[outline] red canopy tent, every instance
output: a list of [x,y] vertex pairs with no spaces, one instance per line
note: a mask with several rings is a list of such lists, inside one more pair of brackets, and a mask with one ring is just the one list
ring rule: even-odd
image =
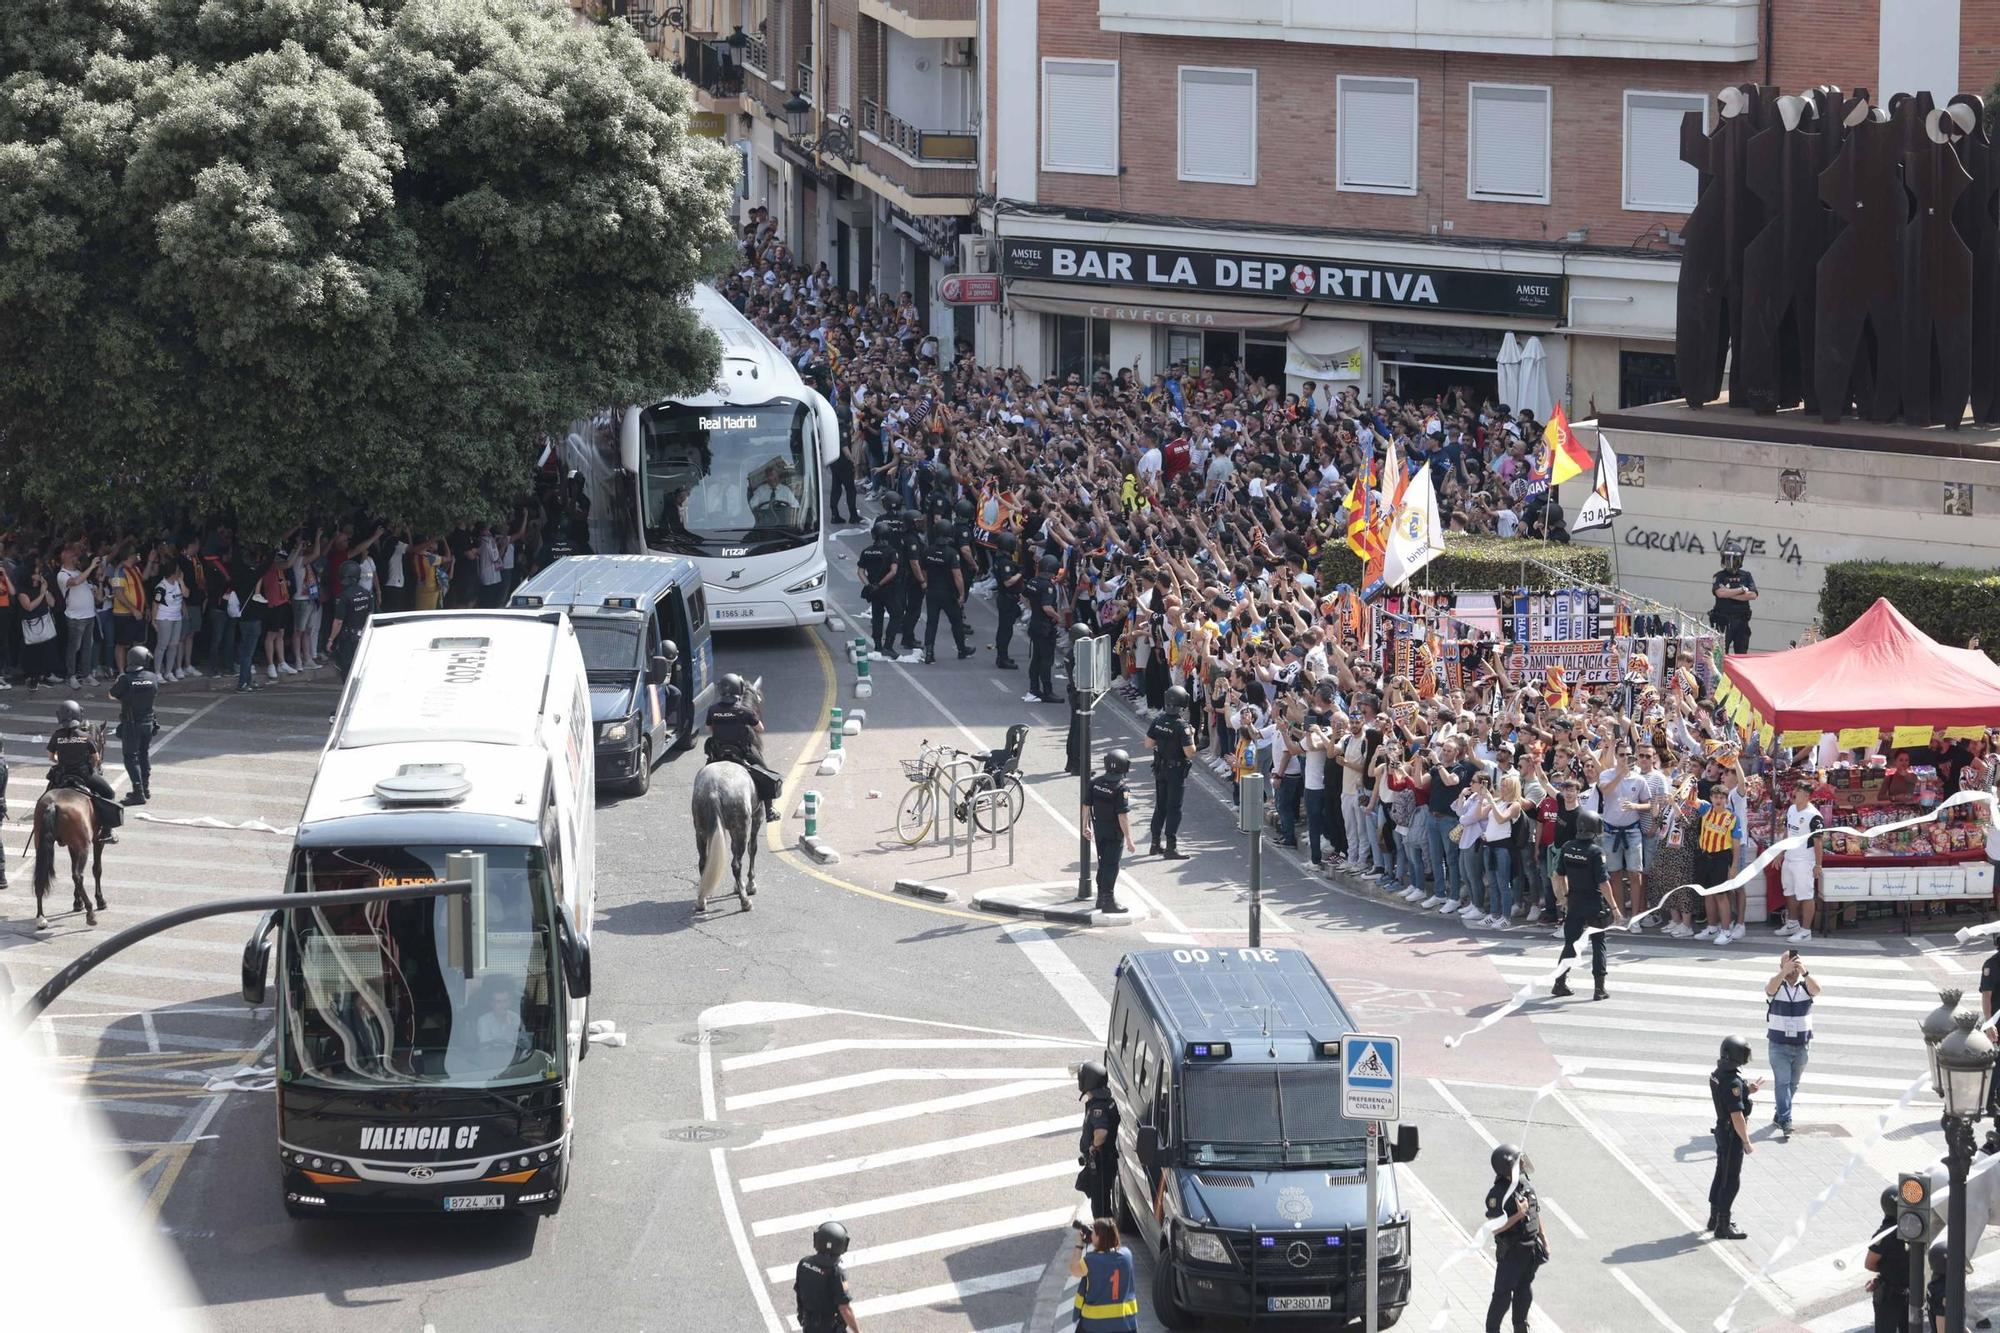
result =
[[1913,625],[1885,599],[1880,599],[1843,632],[1817,643],[1779,653],[1726,657],[1724,676],[1769,725],[1780,731],[1877,727],[1886,730],[1898,725],[1963,726],[2000,726],[2000,667],[1980,651],[1942,646]]

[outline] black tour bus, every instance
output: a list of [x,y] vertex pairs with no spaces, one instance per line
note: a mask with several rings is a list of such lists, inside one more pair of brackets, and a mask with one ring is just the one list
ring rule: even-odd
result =
[[[1128,953],[1118,966],[1105,1061],[1119,1112],[1119,1223],[1156,1257],[1152,1312],[1170,1330],[1205,1315],[1339,1327],[1365,1309],[1366,1127],[1340,1117],[1339,1038],[1355,1026],[1308,956],[1294,949],[1190,947]],[[1417,1130],[1403,1126],[1378,1175],[1378,1309],[1382,1328],[1395,1324],[1408,1300],[1411,1278],[1410,1218],[1400,1201],[1395,1165],[1417,1156]]]

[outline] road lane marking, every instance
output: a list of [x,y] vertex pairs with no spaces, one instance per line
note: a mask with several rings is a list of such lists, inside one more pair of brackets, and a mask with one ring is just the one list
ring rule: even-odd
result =
[[[765,1333],[780,1333],[785,1326],[779,1319],[765,1284],[760,1281],[749,1235],[745,1228],[730,1182],[724,1148],[716,1147],[710,1150],[711,1166],[720,1206],[742,1273],[764,1323]],[[700,1096],[704,1122],[714,1123],[717,1119],[715,1077],[710,1034],[716,1025],[711,1022],[712,1009],[697,1017],[697,1053]],[[718,1006],[722,1010],[737,1013],[756,1008],[754,1004]],[[745,1017],[744,1022],[756,1021]]]
[[[941,1251],[972,1247],[1043,1231],[1051,1231],[1065,1226],[1074,1211],[1073,1205],[1061,1208],[982,1223],[848,1252],[842,1256],[842,1267],[850,1269]],[[768,1267],[765,1274],[773,1284],[791,1280],[797,1271],[795,1263]]]
[[[1527,1012],[1536,1025],[1583,1028],[1617,1032],[1629,1038],[1635,1031],[1635,1019],[1657,1020],[1660,1016],[1660,1007],[1650,1005],[1626,1007],[1627,1016],[1608,1016],[1598,1011],[1612,1009],[1612,1005],[1593,1005],[1589,1014],[1532,1010]],[[1744,1025],[1744,1009],[1694,1009],[1675,1005],[1671,1010],[1677,1026],[1674,1031],[1652,1034],[1672,1038],[1698,1039],[1706,1043],[1718,1036],[1739,1031]],[[1907,1021],[1895,1020],[1894,1034],[1860,1035],[1850,1032],[1826,1032],[1815,1029],[1812,1045],[1864,1046],[1878,1052],[1896,1036],[1907,1035]],[[1713,1025],[1690,1026],[1687,1021],[1691,1018],[1715,1018],[1723,1021]],[[1854,1023],[1856,1019],[1843,1019],[1843,1023]]]
[[[1768,969],[1730,968],[1699,964],[1694,961],[1698,955],[1686,954],[1680,963],[1650,960],[1616,960],[1616,969],[1621,977],[1637,975],[1648,978],[1684,978],[1723,983],[1740,982],[1744,990],[1729,993],[1754,993],[1757,999],[1763,1000],[1762,988],[1772,978]],[[1829,981],[1826,988],[1836,987],[1847,991],[1900,992],[1932,997],[1933,1006],[1937,988],[1930,982],[1912,975],[1894,979],[1871,976],[1843,976],[1836,982]],[[1561,964],[1556,953],[1537,953],[1501,956],[1493,960],[1500,966],[1525,967],[1531,964],[1545,972]]]
[[890,1083],[909,1082],[967,1082],[1035,1080],[1060,1081],[1070,1077],[1070,1071],[1064,1067],[893,1068],[872,1070],[731,1096],[724,1100],[724,1111],[737,1111]]
[[737,1186],[745,1194],[939,1157],[949,1156],[1027,1139],[1075,1132],[1078,1118],[1073,1114],[987,1131],[778,1172],[740,1178]]
[[1039,1080],[1011,1083],[952,1096],[911,1103],[765,1131],[756,1141],[731,1149],[739,1153],[804,1139],[823,1136],[1035,1094],[1073,1085],[1069,1077],[1059,1080]]
[[[1040,1279],[1045,1266],[1037,1266],[926,1287],[856,1302],[850,1307],[858,1320],[867,1320],[874,1317],[927,1306],[962,1301],[968,1297],[1032,1285]],[[796,1333],[800,1326],[796,1318],[787,1320],[787,1326]]]
[[814,1209],[752,1222],[751,1233],[760,1238],[814,1227],[830,1217],[842,1221],[884,1214],[1075,1175],[1078,1167],[1073,1156],[1057,1161],[842,1205],[820,1205]]
[[[1761,1003],[1763,997],[1746,991],[1685,985],[1653,984],[1620,980],[1618,984],[1621,993],[1716,1000],[1738,999],[1746,1003]],[[1849,1009],[1880,1013],[1884,1011],[1911,1014],[1926,1014],[1937,1007],[1935,1001],[1906,1000],[1881,997],[1862,998],[1822,993],[1814,1000],[1816,1007]],[[1532,959],[1494,959],[1502,973],[1512,970],[1518,975],[1502,978],[1511,986],[1518,987],[1523,981],[1539,982],[1549,969]]]
[[1093,1038],[1102,1041],[1108,1032],[1109,1003],[1102,993],[1043,929],[1032,926],[1008,925],[1004,932],[1021,950],[1031,963],[1076,1015]]
[[1055,1038],[983,1039],[832,1039],[725,1058],[720,1064],[724,1073],[794,1060],[852,1051],[989,1050],[1058,1049],[1088,1044]]
[[1634,1281],[1619,1267],[1612,1265],[1607,1268],[1616,1281],[1669,1333],[1686,1333],[1668,1314],[1640,1289]]
[[[1590,1056],[1566,1057],[1561,1060],[1566,1070],[1577,1072],[1588,1070],[1641,1073],[1682,1074],[1705,1091],[1707,1077],[1712,1071],[1712,1065]],[[1835,1085],[1876,1090],[1890,1090],[1899,1094],[1908,1086],[1909,1078],[1898,1079],[1827,1073],[1814,1069],[1807,1076],[1813,1085]]]

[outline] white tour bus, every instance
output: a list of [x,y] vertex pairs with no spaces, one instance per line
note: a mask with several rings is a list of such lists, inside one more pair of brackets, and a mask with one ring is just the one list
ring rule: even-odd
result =
[[594,895],[594,739],[584,662],[570,620],[555,610],[419,612],[376,617],[367,627],[295,836],[286,890],[301,895],[447,879],[447,857],[465,851],[485,854],[484,886],[472,899],[424,898],[363,907],[292,910],[261,922],[244,955],[244,998],[262,1003],[272,933],[277,936],[277,1100],[282,1189],[288,1213],[557,1210],[568,1182],[577,1066],[588,1050],[589,943]]
[[841,443],[835,411],[773,344],[719,293],[706,285],[695,288],[692,308],[722,344],[717,382],[705,393],[626,408],[621,416],[576,424],[568,440],[570,459],[592,493],[592,542],[600,552],[673,554],[692,557],[700,569],[715,630],[823,623],[828,610],[824,476]]

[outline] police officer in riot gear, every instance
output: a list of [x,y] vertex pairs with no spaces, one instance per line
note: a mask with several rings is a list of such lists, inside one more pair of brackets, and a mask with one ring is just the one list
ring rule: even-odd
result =
[[925,664],[936,662],[935,643],[940,615],[948,619],[960,660],[972,656],[975,650],[970,646],[963,610],[965,582],[960,551],[956,548],[951,530],[943,520],[934,520],[922,561],[922,583],[927,611],[923,649]]
[[1054,577],[1061,567],[1054,555],[1044,555],[1040,563],[1040,573],[1026,584],[1028,601],[1030,654],[1028,692],[1036,702],[1054,702],[1056,697],[1052,680],[1059,611],[1059,599]]
[[1021,596],[1027,580],[1025,571],[1015,557],[1018,549],[1018,538],[1011,532],[1001,532],[996,539],[996,551],[991,563],[997,601],[998,623],[995,640],[996,666],[1001,669],[1017,669],[1018,664],[1011,659],[1010,651],[1014,629],[1022,614]]
[[969,498],[962,498],[956,503],[951,525],[952,542],[960,557],[962,573],[968,586],[977,580],[979,573],[976,539],[975,506]]
[[376,610],[376,595],[372,587],[363,587],[360,563],[350,560],[341,565],[341,595],[334,604],[334,617],[328,631],[328,637],[336,663],[344,678],[350,674],[363,629]]
[[900,590],[899,584],[901,573],[893,527],[888,519],[880,519],[873,524],[871,543],[858,555],[857,565],[863,580],[862,596],[870,603],[872,640],[876,652],[885,655],[891,654]]
[[[1603,823],[1597,815],[1587,810],[1577,812],[1575,836],[1558,848],[1555,872],[1556,892],[1566,905],[1559,965],[1565,965],[1577,955],[1577,942],[1586,931],[1596,928],[1590,936],[1594,1000],[1606,999],[1606,947],[1603,929],[1623,921],[1613,896],[1603,894],[1608,874],[1599,841]],[[1565,997],[1573,994],[1567,982],[1568,966],[1562,966],[1551,989],[1552,996]]]
[[1754,577],[1744,567],[1744,553],[1740,545],[1730,542],[1722,548],[1723,564],[1712,579],[1713,606],[1710,613],[1710,623],[1724,640],[1726,653],[1747,653],[1750,639],[1751,604],[1759,595]]
[[1184,715],[1191,704],[1187,689],[1174,685],[1165,692],[1163,710],[1157,714],[1147,732],[1145,743],[1154,756],[1153,768],[1155,803],[1150,824],[1150,854],[1170,859],[1185,859],[1176,846],[1184,788],[1197,746]]
[[775,822],[780,818],[774,804],[782,786],[782,779],[766,765],[759,738],[764,729],[762,720],[748,702],[746,684],[740,675],[728,673],[717,682],[717,702],[711,706],[705,722],[710,735],[704,745],[708,762],[737,762],[748,771],[765,806],[766,823]]
[[813,1253],[800,1260],[796,1268],[794,1287],[797,1317],[802,1333],[858,1333],[860,1326],[852,1308],[852,1299],[840,1260],[849,1247],[850,1239],[846,1228],[838,1222],[829,1221],[820,1225],[813,1234]]
[[1530,1164],[1516,1145],[1500,1144],[1489,1157],[1495,1178],[1485,1200],[1485,1215],[1495,1226],[1496,1265],[1495,1282],[1485,1324],[1487,1333],[1503,1333],[1502,1320],[1511,1311],[1511,1333],[1527,1333],[1532,1302],[1532,1286],[1537,1270],[1550,1257],[1547,1236],[1540,1217],[1539,1201],[1529,1178]]
[[1715,1113],[1716,1164],[1710,1191],[1711,1211],[1707,1226],[1716,1239],[1742,1239],[1747,1235],[1733,1224],[1731,1213],[1740,1184],[1744,1156],[1754,1151],[1750,1141],[1749,1118],[1752,1108],[1751,1095],[1762,1086],[1762,1080],[1746,1081],[1739,1072],[1751,1059],[1751,1049],[1747,1039],[1732,1034],[1721,1042],[1718,1065],[1708,1080]]
[[924,608],[923,570],[926,549],[923,515],[912,505],[903,514],[903,535],[898,555],[901,562],[898,581],[902,584],[901,617],[897,627],[900,631],[900,646],[905,651],[917,650],[916,629]]
[[1122,852],[1136,850],[1131,837],[1129,815],[1129,795],[1125,780],[1132,764],[1124,749],[1112,749],[1104,756],[1102,772],[1090,781],[1082,815],[1092,829],[1097,860],[1095,911],[1120,914],[1127,910],[1116,899],[1114,894]]
[[1873,1275],[1868,1283],[1872,1304],[1875,1333],[1906,1333],[1909,1293],[1908,1244],[1896,1230],[1900,1209],[1896,1186],[1887,1186],[1881,1194],[1882,1222],[1881,1233],[1868,1246],[1865,1268]]
[[115,829],[122,824],[123,811],[116,801],[113,789],[99,772],[101,757],[97,747],[84,729],[82,705],[74,701],[64,701],[56,712],[56,728],[48,740],[48,753],[53,765],[47,782],[50,788],[69,787],[92,794],[94,801],[99,842],[116,843]]
[[1088,1197],[1091,1218],[1112,1217],[1117,1179],[1117,1133],[1120,1122],[1120,1114],[1108,1085],[1108,1073],[1103,1065],[1094,1060],[1080,1065],[1078,1072],[1079,1095],[1085,1100],[1084,1114],[1079,1141],[1079,1174],[1076,1181],[1077,1189]]
[[115,731],[122,741],[123,763],[132,788],[122,802],[128,806],[146,804],[150,798],[150,744],[159,729],[155,708],[161,680],[151,669],[153,662],[151,650],[142,645],[136,645],[128,650],[125,670],[114,680],[109,690],[110,696],[120,701],[121,715]]

